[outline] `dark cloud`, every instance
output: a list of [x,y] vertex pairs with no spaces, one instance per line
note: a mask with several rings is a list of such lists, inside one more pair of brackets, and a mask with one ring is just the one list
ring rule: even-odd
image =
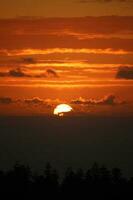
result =
[[12,98],[8,97],[0,97],[0,104],[7,104],[5,105],[10,104],[14,102]]
[[130,67],[126,66],[124,67],[120,67],[118,70],[117,75],[116,73],[116,78],[121,79],[133,79],[133,67]]
[[10,70],[8,74],[8,76],[15,77],[32,77],[30,75],[26,74],[22,71],[20,71],[22,70],[18,68],[14,70]]
[[26,73],[20,69],[18,68],[16,69],[10,70],[7,72],[0,72],[0,77],[12,77],[21,78],[25,77],[32,78],[45,78],[52,77],[50,78],[55,77],[57,77],[55,78],[59,77],[55,70],[51,69],[47,69],[44,73],[38,74],[33,75]]
[[17,103],[18,105],[21,104],[25,104],[29,106],[37,106],[41,105],[45,107],[45,108],[49,108],[53,107],[60,102],[59,101],[58,99],[52,100],[54,99],[42,99],[38,97],[29,98],[28,100],[28,98],[24,99],[15,99],[14,97],[14,99],[10,97],[0,97],[0,104],[4,104],[7,105],[13,103]]
[[21,58],[21,62],[23,63],[30,64],[35,64],[36,62],[36,60],[32,57],[23,57],[25,58]]
[[80,105],[78,104],[85,105],[112,105],[110,106],[124,104],[127,102],[121,101],[121,102],[116,100],[116,96],[112,94],[110,95],[108,95],[103,98],[98,100],[94,99],[87,99],[89,100],[85,99],[81,98],[81,97],[75,100],[73,100],[72,99],[71,104],[75,104]]
[[57,77],[55,78],[59,77],[55,70],[51,69],[47,69],[46,71],[46,75],[49,77]]
[[32,77],[21,70],[22,69],[17,68],[17,69],[10,70],[7,72],[0,72],[0,77],[19,77],[17,78],[26,77]]

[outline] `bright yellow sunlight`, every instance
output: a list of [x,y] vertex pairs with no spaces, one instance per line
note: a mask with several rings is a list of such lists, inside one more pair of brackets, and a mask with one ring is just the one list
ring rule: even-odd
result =
[[61,104],[57,106],[54,110],[53,114],[56,115],[60,116],[64,116],[64,113],[71,112],[72,111],[72,107],[66,104]]

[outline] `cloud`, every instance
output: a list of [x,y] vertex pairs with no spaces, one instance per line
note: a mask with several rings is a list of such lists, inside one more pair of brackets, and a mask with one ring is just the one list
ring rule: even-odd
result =
[[61,99],[44,99],[37,97],[22,99],[14,99],[10,97],[0,97],[0,105],[8,105],[16,102],[17,106],[22,105],[27,107],[28,108],[36,107],[41,108],[53,110],[58,104],[65,103],[70,103],[72,106],[77,105],[77,109],[81,110],[83,109],[90,108],[88,107],[92,105],[95,106],[105,106],[105,105],[109,106],[124,105],[128,103],[124,101],[118,101],[114,95],[108,95],[98,100],[94,99],[85,99],[80,97],[80,98],[73,100],[71,102],[63,101],[59,100]]
[[8,97],[0,97],[0,104],[7,104],[5,105],[10,104],[14,102],[12,98]]
[[116,96],[112,94],[111,94],[109,95],[108,95],[104,97],[103,98],[98,100],[94,99],[84,99],[81,97],[77,99],[71,101],[71,104],[74,104],[81,105],[79,104],[84,105],[112,105],[110,106],[124,104],[127,102],[123,101],[118,101],[116,100]]
[[55,78],[59,77],[55,70],[51,69],[47,69],[46,71],[46,75],[49,77],[57,77]]
[[54,108],[58,103],[59,105],[60,101],[59,99],[42,99],[38,97],[34,97],[30,99],[27,99],[21,100],[21,102],[28,105],[29,106],[42,106],[42,108],[46,108],[49,109]]
[[[83,48],[83,46],[80,47],[82,48],[64,48],[60,48],[42,49],[31,49],[13,50],[4,51],[6,50],[0,50],[0,53],[5,52],[6,55],[9,56],[14,56],[31,55],[42,55],[59,54],[99,54],[116,55],[120,55],[133,54],[133,48],[131,47],[126,48],[128,49],[118,46],[115,48],[109,48],[103,47],[101,46],[103,41],[104,40],[100,41],[99,46],[100,48]],[[110,43],[113,43],[117,41],[115,41],[110,41]],[[91,38],[90,42],[91,44],[93,40]],[[127,42],[131,42],[130,44],[132,44],[132,41],[131,40]],[[122,41],[121,42],[122,44]],[[124,46],[124,43],[123,44]]]
[[35,64],[36,62],[36,60],[34,58],[30,57],[25,57],[21,59],[21,62],[27,64]]
[[119,67],[118,72],[117,70],[116,78],[119,79],[133,79],[133,67],[130,67],[126,66],[124,67]]
[[55,103],[56,105],[58,101],[56,98],[55,100],[49,99],[42,99],[38,97],[34,97],[30,99],[27,99],[21,100],[21,102],[31,106],[40,106],[40,105],[46,108],[51,108],[55,106]]
[[22,71],[22,70],[18,68],[16,69],[10,70],[7,72],[0,72],[0,77],[19,77],[17,78],[26,77],[31,77],[31,75],[29,75]]
[[8,74],[8,76],[15,77],[32,77],[30,75],[26,74],[22,71],[20,71],[22,70],[18,68],[14,70],[10,70]]
[[0,97],[0,104],[4,104],[7,105],[13,103],[17,103],[18,105],[20,104],[24,104],[32,106],[37,106],[42,105],[47,108],[50,108],[55,106],[56,105],[60,103],[60,100],[58,99],[44,99],[37,97],[22,99],[18,99],[14,98],[14,99],[10,97]]
[[[91,17],[67,18],[56,18],[37,20],[28,20],[10,19],[10,21],[0,20],[0,25],[2,28],[0,31],[0,39],[1,37],[0,46],[0,54],[5,55],[14,55],[11,53],[18,53],[16,52],[7,52],[16,48],[24,50],[25,49],[54,49],[54,54],[56,48],[62,49],[66,48],[85,49],[109,49],[107,48],[116,49],[123,49],[127,51],[133,51],[133,25],[133,16],[107,16],[95,17],[89,16]],[[26,52],[22,51],[20,55],[24,57],[23,62],[29,63],[35,61],[31,59],[35,53],[40,53],[34,51]],[[43,52],[48,54],[50,52],[48,51]],[[41,55],[43,53],[40,51]],[[57,53],[62,53],[58,51]],[[29,57],[29,59],[26,58]]]
[[12,77],[21,78],[25,77],[28,78],[26,77],[31,78],[45,78],[52,77],[50,78],[55,77],[57,77],[55,78],[59,77],[55,70],[51,69],[47,69],[44,73],[31,75],[31,74],[26,73],[21,70],[22,69],[17,68],[17,69],[10,70],[7,72],[0,72],[0,77]]
[[23,101],[27,104],[37,105],[38,104],[44,104],[44,100],[39,98],[40,97],[34,97],[31,99],[26,99]]

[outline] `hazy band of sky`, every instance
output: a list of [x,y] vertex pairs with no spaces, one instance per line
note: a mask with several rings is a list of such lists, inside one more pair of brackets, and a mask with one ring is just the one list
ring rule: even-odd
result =
[[122,1],[118,0],[112,0],[108,1],[104,0],[18,0],[2,0],[0,6],[0,18],[6,18],[22,16],[33,16],[54,17],[67,17],[78,16],[76,17],[83,16],[87,16],[94,15],[92,16],[103,15],[132,15],[133,11],[133,1],[131,0],[126,0]]

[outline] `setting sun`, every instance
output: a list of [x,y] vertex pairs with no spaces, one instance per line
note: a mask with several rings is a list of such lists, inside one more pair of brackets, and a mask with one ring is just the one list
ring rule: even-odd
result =
[[54,110],[53,114],[56,115],[60,116],[64,116],[64,113],[72,111],[72,107],[66,104],[61,104],[57,106]]

